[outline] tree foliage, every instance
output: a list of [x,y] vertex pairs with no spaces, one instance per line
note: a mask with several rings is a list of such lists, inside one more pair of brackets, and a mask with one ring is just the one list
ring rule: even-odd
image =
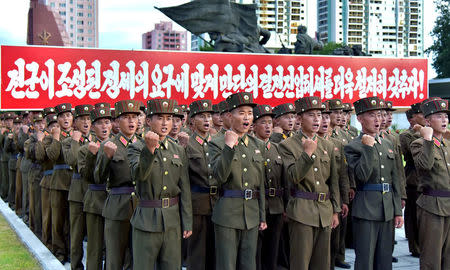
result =
[[318,55],[332,55],[334,50],[340,48],[341,48],[346,44],[333,42],[329,42],[325,44],[321,50],[317,50],[313,51],[313,54]]
[[440,15],[436,18],[435,25],[433,29],[431,34],[434,39],[433,45],[426,50],[426,54],[432,54],[433,61],[432,65],[437,73],[437,78],[445,78],[450,77],[450,5],[450,0],[435,0],[436,8]]

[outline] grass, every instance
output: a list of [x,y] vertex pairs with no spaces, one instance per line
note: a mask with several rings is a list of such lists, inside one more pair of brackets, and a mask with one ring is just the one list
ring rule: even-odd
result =
[[0,215],[0,269],[5,270],[19,270],[30,269],[41,269],[38,263],[28,251],[26,248],[18,238],[14,231],[9,227],[9,225],[2,215]]

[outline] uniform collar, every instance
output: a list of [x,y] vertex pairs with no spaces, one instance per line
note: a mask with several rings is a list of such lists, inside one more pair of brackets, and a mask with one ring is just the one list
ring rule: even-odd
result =
[[283,139],[286,139],[293,136],[295,134],[291,131],[290,130],[287,134],[287,136],[284,132],[282,133]]
[[300,130],[299,133],[301,139],[303,142],[303,139],[311,139],[315,141],[316,143],[318,139],[318,137],[316,133],[313,137],[314,138],[310,138],[307,136]]
[[69,132],[62,130],[61,131],[61,135],[64,137],[71,137],[73,132],[73,128],[72,130],[71,128]]
[[87,135],[89,136],[84,136],[84,135],[80,138],[80,142],[83,143],[87,142],[91,142],[93,138],[92,139],[92,134]]
[[165,140],[159,141],[159,147],[158,147],[159,149],[163,149],[167,150],[169,146],[168,138],[167,136],[163,139]]
[[267,150],[270,150],[271,146],[271,142],[268,140],[269,141],[265,142],[265,146]]
[[135,135],[133,134],[131,138],[128,139],[125,135],[120,132],[118,133],[119,137],[119,141],[126,147],[130,144],[131,144],[137,141],[137,139]]
[[240,142],[247,147],[248,145],[248,140],[249,142],[248,136],[249,135],[245,134],[240,138],[239,137],[238,143]]
[[446,146],[446,145],[443,139],[441,140],[440,141],[437,137],[433,136],[433,141],[435,145],[436,145],[439,149],[441,145]]
[[209,142],[211,139],[211,137],[208,133],[207,136],[204,138],[202,137],[196,133],[194,133],[195,138],[195,142],[196,141],[201,145],[202,145],[206,142]]

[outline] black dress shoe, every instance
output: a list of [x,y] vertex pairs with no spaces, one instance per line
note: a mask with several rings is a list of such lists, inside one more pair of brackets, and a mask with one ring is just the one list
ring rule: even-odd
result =
[[350,264],[347,264],[349,263],[339,261],[335,261],[335,266],[340,268],[349,269],[351,268]]
[[392,262],[397,263],[398,262],[398,258],[393,256],[392,258]]

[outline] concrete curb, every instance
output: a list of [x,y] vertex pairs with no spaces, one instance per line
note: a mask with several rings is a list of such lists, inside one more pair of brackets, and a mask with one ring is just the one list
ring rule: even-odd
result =
[[11,228],[15,231],[18,237],[38,262],[44,270],[48,270],[65,269],[64,267],[56,258],[47,248],[35,235],[19,217],[15,214],[4,201],[0,199],[0,212],[5,218],[9,224]]

